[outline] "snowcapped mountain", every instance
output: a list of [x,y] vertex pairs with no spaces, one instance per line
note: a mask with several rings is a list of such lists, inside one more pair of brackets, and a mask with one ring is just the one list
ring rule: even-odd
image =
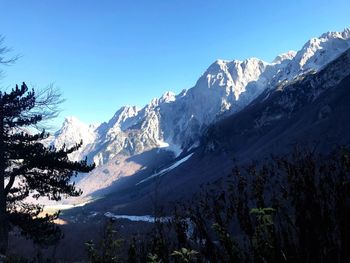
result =
[[74,118],[68,118],[64,123],[62,128],[55,134],[55,138],[52,143],[57,147],[61,147],[64,143],[68,146],[83,139],[84,147],[71,158],[80,158],[85,154],[99,166],[108,165],[108,163],[119,158],[134,156],[158,148],[173,152],[175,157],[198,143],[199,138],[209,125],[223,117],[238,112],[244,108],[266,90],[272,90],[279,85],[285,85],[294,81],[310,71],[317,72],[343,52],[350,47],[350,29],[346,29],[342,32],[329,32],[308,41],[298,52],[292,51],[278,55],[270,64],[257,58],[252,58],[242,61],[235,60],[231,61],[217,60],[206,70],[191,89],[183,91],[176,95],[171,92],[166,92],[159,98],[154,99],[147,105],[141,109],[134,106],[126,106],[119,109],[111,119],[96,128],[83,123]]
[[83,140],[83,145],[77,152],[73,152],[69,157],[73,160],[78,160],[84,157],[88,150],[90,145],[95,141],[96,137],[96,126],[86,124],[81,121],[75,117],[67,117],[63,123],[61,129],[56,132],[53,139],[51,143],[55,148],[59,149],[64,146],[71,147]]
[[333,60],[343,52],[350,47],[350,28],[346,28],[343,32],[328,32],[323,34],[318,38],[313,38],[306,42],[302,48],[302,49],[298,51],[290,62],[286,66],[284,70],[280,70],[274,77],[274,83],[278,82],[282,82],[286,80],[290,80],[299,75],[306,72],[310,71],[317,71],[319,70]]
[[[153,173],[141,176],[137,175],[127,178],[129,183],[127,189],[118,182],[112,194],[93,205],[93,209],[99,209],[117,214],[147,214],[152,212],[152,205],[149,201],[149,195],[157,185],[159,190],[157,194],[159,202],[165,207],[171,207],[175,201],[194,200],[193,195],[201,191],[201,186],[214,182],[217,187],[225,187],[226,177],[238,163],[251,165],[252,160],[269,160],[272,155],[289,154],[295,144],[324,153],[328,153],[336,147],[342,145],[350,145],[349,121],[350,111],[350,49],[348,49],[316,73],[310,72],[301,76],[287,84],[280,85],[272,89],[266,90],[244,109],[221,120],[210,126],[202,138],[200,146],[189,153],[184,154]],[[127,195],[126,192],[135,194]]]
[[317,72],[311,72],[301,75],[288,83],[283,83],[272,89],[267,89],[245,109],[214,124],[203,138],[201,146],[208,152],[219,151],[234,153],[236,159],[245,160],[258,159],[262,156],[288,151],[293,145],[298,144],[317,146],[318,150],[330,150],[336,145],[348,145],[350,141],[349,126],[350,106],[349,102],[350,94],[350,48],[349,48]]

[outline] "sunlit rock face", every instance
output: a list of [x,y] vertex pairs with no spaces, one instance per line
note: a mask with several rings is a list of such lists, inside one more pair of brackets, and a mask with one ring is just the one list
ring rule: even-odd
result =
[[[94,161],[98,167],[107,166],[119,158],[124,158],[141,154],[154,149],[159,149],[171,152],[175,157],[199,143],[199,138],[209,125],[229,115],[239,112],[260,95],[268,90],[273,90],[279,86],[284,86],[301,78],[306,73],[319,71],[343,52],[350,47],[350,28],[340,32],[328,32],[317,38],[312,38],[297,52],[291,51],[278,55],[271,63],[265,62],[257,58],[251,58],[243,61],[233,60],[217,60],[202,74],[194,86],[177,94],[166,92],[160,97],[154,99],[144,107],[140,109],[134,106],[125,106],[119,109],[109,121],[103,123],[97,127],[83,123],[76,118],[67,118],[62,127],[55,135],[51,142],[55,147],[70,146],[83,139],[83,147],[77,152],[71,155],[72,160],[77,160],[87,156],[89,161]],[[120,178],[120,174],[131,175],[139,170],[142,166],[136,165],[126,168],[134,172],[119,173],[118,166],[113,165],[111,180],[108,180],[108,184]],[[262,125],[266,120],[262,118],[257,125]],[[84,185],[88,185],[88,176],[84,181]],[[96,187],[104,187],[103,182]]]

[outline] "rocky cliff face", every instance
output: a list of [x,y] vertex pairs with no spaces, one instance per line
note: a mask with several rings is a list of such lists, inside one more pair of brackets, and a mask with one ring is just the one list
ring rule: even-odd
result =
[[[192,88],[176,95],[171,92],[164,93],[160,98],[154,99],[147,105],[141,109],[131,106],[126,106],[119,109],[111,119],[96,128],[82,123],[74,118],[67,119],[51,143],[59,148],[65,143],[69,145],[83,139],[84,145],[81,150],[72,157],[74,159],[86,156],[100,166],[106,165],[120,156],[132,156],[146,152],[156,148],[173,152],[174,156],[178,156],[181,152],[198,144],[199,137],[209,125],[226,116],[239,112],[264,92],[268,96],[268,91],[273,90],[277,87],[281,88],[298,80],[308,73],[320,71],[326,65],[350,47],[350,28],[340,32],[328,32],[317,38],[312,38],[297,52],[291,51],[277,56],[271,64],[256,58],[252,58],[242,61],[235,60],[231,61],[217,60],[207,69]],[[255,125],[262,125],[267,120],[263,118]],[[320,91],[315,87],[314,94]]]

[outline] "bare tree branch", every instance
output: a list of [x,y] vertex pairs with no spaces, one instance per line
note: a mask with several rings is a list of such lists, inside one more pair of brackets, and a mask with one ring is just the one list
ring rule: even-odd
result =
[[66,100],[62,98],[62,95],[59,89],[53,86],[53,84],[50,84],[49,86],[36,92],[35,112],[32,113],[36,114],[40,114],[42,116],[42,120],[45,121],[51,120],[57,117],[61,111],[60,105]]
[[[7,54],[11,52],[12,50],[12,49],[5,46],[4,43],[4,36],[0,35],[0,66],[12,65],[14,63],[18,60],[20,56],[18,55],[8,57]],[[3,70],[0,69],[0,79],[3,75]]]
[[3,45],[5,40],[4,36],[0,35],[0,64],[5,65],[7,65],[12,64],[18,60],[20,56],[18,55],[17,55],[10,57],[6,57],[6,54],[12,51],[12,49],[7,47]]
[[[62,110],[59,106],[66,100],[62,98],[61,91],[52,84],[49,84],[46,88],[40,89],[32,88],[32,90],[35,90],[35,97],[36,95],[35,105],[32,109],[27,112],[23,112],[23,116],[28,118],[40,115],[42,120],[38,123],[32,125],[30,126],[38,131],[49,130],[54,127],[50,126],[49,122],[54,119],[59,115]],[[26,127],[20,127],[21,130],[26,129]]]

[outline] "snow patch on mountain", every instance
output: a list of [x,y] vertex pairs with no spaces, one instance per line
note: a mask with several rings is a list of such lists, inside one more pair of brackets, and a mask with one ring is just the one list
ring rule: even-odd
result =
[[179,146],[175,144],[170,141],[167,142],[163,141],[159,141],[158,144],[160,149],[164,149],[168,151],[170,151],[174,153],[175,157],[178,157],[182,152],[182,148]]
[[141,184],[154,178],[165,175],[167,173],[179,166],[183,163],[190,159],[192,157],[193,153],[190,154],[177,161],[170,166],[148,177],[147,178],[142,180],[135,185],[137,185]]

